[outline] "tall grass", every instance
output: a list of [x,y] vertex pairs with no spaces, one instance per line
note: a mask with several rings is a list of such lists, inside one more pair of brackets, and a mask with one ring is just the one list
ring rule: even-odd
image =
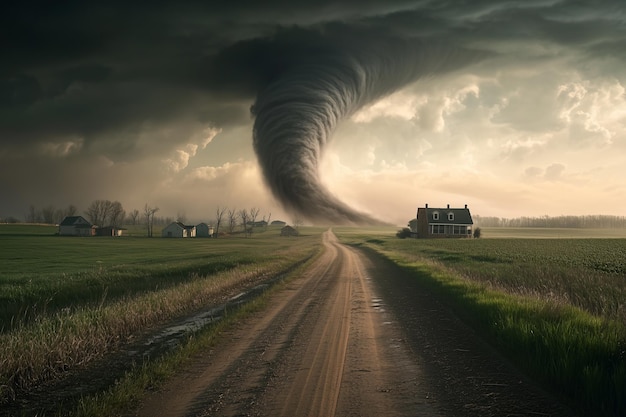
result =
[[385,236],[367,237],[345,231],[341,236],[344,241],[372,248],[408,271],[426,290],[436,292],[450,303],[468,323],[478,330],[512,360],[548,387],[579,405],[586,415],[603,416],[626,416],[626,326],[624,311],[626,277],[623,269],[626,244],[624,240],[563,240],[557,246],[547,240],[401,240]]
[[[58,378],[68,370],[81,366],[103,355],[143,329],[203,307],[217,305],[224,302],[229,292],[256,285],[302,261],[318,251],[321,246],[318,232],[296,239],[283,239],[279,237],[232,242],[208,243],[200,241],[182,243],[165,239],[149,245],[164,245],[162,249],[152,253],[152,261],[123,264],[133,271],[130,276],[123,266],[84,272],[79,270],[58,277],[55,309],[41,308],[26,321],[13,318],[13,327],[0,336],[0,403],[9,399],[18,391],[27,390],[43,381]],[[42,282],[30,289],[27,281],[15,293],[26,300],[39,300],[46,287]],[[228,258],[229,262],[211,262],[212,256],[189,261],[190,253],[207,250],[207,245],[215,245],[213,252],[221,252],[219,259]],[[126,254],[115,255],[109,252],[112,265],[121,260],[130,261]],[[134,244],[143,245],[142,240],[128,241],[128,250]],[[97,286],[93,296],[82,287]],[[175,245],[185,245],[186,250],[178,252]],[[159,257],[167,252],[167,262]],[[90,244],[97,245],[97,240],[90,241],[86,239]]]
[[80,306],[105,304],[148,291],[170,287],[190,280],[197,276],[209,275],[246,265],[279,259],[285,254],[293,251],[307,241],[307,237],[294,241],[279,238],[278,233],[257,234],[253,238],[209,239],[117,238],[89,237],[84,238],[37,235],[0,235],[0,332],[10,331],[15,326],[34,321],[37,317]]

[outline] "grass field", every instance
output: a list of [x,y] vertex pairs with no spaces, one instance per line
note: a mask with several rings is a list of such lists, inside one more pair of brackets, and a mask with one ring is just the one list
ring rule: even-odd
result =
[[[343,242],[375,250],[413,274],[428,290],[438,292],[464,319],[526,371],[567,397],[592,416],[626,416],[626,242],[623,231],[598,230],[483,228],[483,239],[444,239],[432,240],[396,239],[395,228],[333,228]],[[99,237],[79,238],[55,236],[55,226],[0,225],[0,358],[0,402],[14,390],[54,377],[68,367],[90,361],[135,331],[180,314],[205,302],[229,285],[263,275],[272,275],[313,255],[319,250],[321,229],[307,228],[299,238],[281,238],[273,228],[246,239],[242,236],[216,239],[172,239],[136,237],[111,238]]]
[[467,323],[476,329],[521,367],[561,395],[567,396],[588,415],[603,416],[626,416],[626,269],[626,239],[600,238],[601,232],[593,231],[594,238],[550,238],[546,229],[537,237],[530,236],[528,230],[516,238],[478,239],[398,239],[382,231],[371,230],[366,233],[348,229],[337,229],[336,233],[343,242],[373,249],[407,270],[429,290],[440,293]]
[[144,328],[200,308],[230,287],[263,280],[287,270],[319,253],[322,229],[302,229],[298,238],[279,237],[279,229],[269,228],[248,238],[241,236],[212,239],[174,239],[135,237],[55,237],[56,229],[49,226],[0,225],[0,402],[11,396],[15,390],[25,389],[46,379],[55,378],[73,366],[84,364],[102,355],[121,341]]

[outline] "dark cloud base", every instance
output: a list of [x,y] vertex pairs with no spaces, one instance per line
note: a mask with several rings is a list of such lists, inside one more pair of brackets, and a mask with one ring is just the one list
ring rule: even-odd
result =
[[[231,54],[239,62],[250,58],[244,54],[249,51],[253,57],[251,61],[265,63],[255,73],[259,91],[252,112],[255,117],[253,133],[254,146],[266,182],[275,196],[287,209],[311,220],[339,224],[380,224],[381,221],[353,209],[329,192],[320,181],[319,163],[325,147],[338,123],[367,103],[390,93],[424,75],[443,72],[463,66],[481,57],[481,53],[463,50],[437,42],[401,39],[377,32],[357,31],[338,26],[321,32],[304,31],[300,29],[283,30],[264,44],[257,42],[236,46],[243,55]],[[257,59],[260,54],[265,60]]]

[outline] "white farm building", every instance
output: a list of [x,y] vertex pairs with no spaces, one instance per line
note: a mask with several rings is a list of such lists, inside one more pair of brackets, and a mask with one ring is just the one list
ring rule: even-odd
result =
[[196,237],[196,226],[191,226],[185,225],[180,222],[173,222],[162,230],[162,237],[174,237],[179,238],[192,237]]

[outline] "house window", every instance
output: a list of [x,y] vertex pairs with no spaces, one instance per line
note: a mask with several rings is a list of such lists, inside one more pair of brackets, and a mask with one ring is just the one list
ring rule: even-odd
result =
[[433,215],[433,220],[439,220],[439,214],[438,212],[434,212]]
[[450,212],[448,214],[448,219],[449,221],[453,221],[454,219],[454,213]]

